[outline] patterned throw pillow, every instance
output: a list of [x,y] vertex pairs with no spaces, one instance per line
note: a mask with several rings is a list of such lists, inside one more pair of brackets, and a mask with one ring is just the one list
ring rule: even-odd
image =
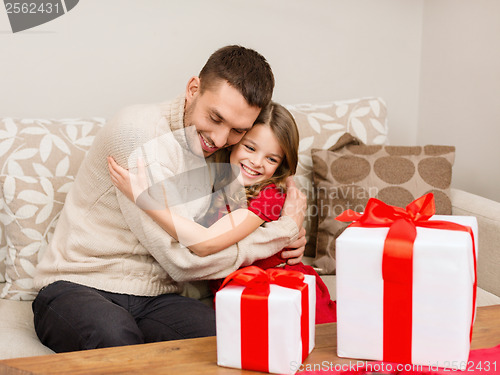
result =
[[295,178],[298,187],[307,197],[308,208],[307,215],[304,225],[306,229],[308,241],[305,254],[309,256],[315,256],[316,238],[318,214],[316,207],[316,201],[315,190],[312,184],[312,174],[313,164],[311,156],[311,149],[328,149],[336,143],[342,134],[349,132],[353,134],[366,144],[385,144],[387,139],[387,109],[384,101],[379,98],[370,97],[360,99],[332,102],[314,105],[310,104],[290,105],[286,106],[296,120],[300,132],[299,161]]
[[42,120],[3,118],[0,123],[0,161],[1,175],[21,176],[41,176],[45,177],[60,176],[75,176],[84,157],[91,145],[97,132],[104,125],[105,120],[100,118],[86,119]]
[[348,224],[335,220],[336,216],[348,208],[361,213],[370,197],[374,197],[394,206],[405,207],[415,199],[429,192],[435,194],[436,214],[451,214],[450,188],[455,152],[455,148],[451,146],[382,146],[354,144],[355,139],[349,144],[336,150],[312,150],[314,169],[314,179],[317,195],[317,207],[319,214],[316,257],[313,263],[325,273],[333,273],[335,269],[335,240]]
[[3,214],[1,219],[5,229],[5,237],[7,245],[7,252],[5,262],[6,266],[5,277],[6,281],[0,294],[0,298],[23,300],[32,300],[36,295],[32,282],[35,268],[46,247],[52,236],[67,194],[74,180],[72,177],[24,177],[0,176],[1,198]]
[[[45,119],[24,119],[2,118],[0,122],[0,176],[36,176],[49,178],[63,176],[75,176],[84,157],[91,145],[97,132],[104,125],[105,120],[101,118],[49,120]],[[4,223],[10,220],[2,205],[0,209],[0,290],[4,287],[6,268],[6,264],[9,248],[6,241]]]

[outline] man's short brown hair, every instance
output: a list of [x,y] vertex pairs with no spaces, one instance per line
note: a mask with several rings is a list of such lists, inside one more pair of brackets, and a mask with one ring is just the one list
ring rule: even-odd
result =
[[202,93],[218,84],[222,80],[226,81],[240,92],[249,105],[258,107],[262,109],[266,109],[270,103],[274,87],[274,77],[270,66],[264,57],[254,50],[237,45],[230,45],[219,49],[211,55],[199,74],[200,82],[200,92]]

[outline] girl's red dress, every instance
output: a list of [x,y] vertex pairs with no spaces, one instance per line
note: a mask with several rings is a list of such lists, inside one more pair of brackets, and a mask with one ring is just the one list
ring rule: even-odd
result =
[[[316,277],[316,324],[336,322],[336,302],[331,300],[328,289],[321,278],[311,266],[301,263],[294,265],[289,265],[280,257],[283,250],[268,258],[256,261],[253,265],[265,269],[281,266],[284,269],[298,271],[304,274],[312,275]],[[274,221],[279,219],[286,196],[275,184],[271,184],[261,190],[258,196],[248,201],[248,210],[254,213],[266,222]],[[223,280],[211,280],[210,287],[214,295],[220,287]],[[219,210],[218,219],[229,212],[229,206],[225,210]]]

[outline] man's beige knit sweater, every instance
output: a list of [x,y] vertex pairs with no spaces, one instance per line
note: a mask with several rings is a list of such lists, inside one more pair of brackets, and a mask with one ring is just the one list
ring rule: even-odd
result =
[[137,206],[116,189],[110,179],[107,167],[107,157],[111,156],[121,165],[128,168],[130,155],[140,149],[144,150],[152,139],[161,139],[166,135],[176,134],[174,144],[165,147],[158,164],[175,176],[193,167],[191,158],[186,157],[189,153],[186,138],[178,135],[183,133],[183,121],[185,100],[182,96],[171,102],[130,107],[121,111],[100,131],[80,168],[73,187],[67,196],[56,230],[48,248],[37,267],[35,286],[39,288],[58,280],[65,280],[111,292],[145,296],[179,292],[181,287],[177,282],[204,279],[221,278],[242,266],[252,264],[255,260],[271,256],[297,238],[298,228],[291,218],[283,217],[260,228],[239,243],[211,256],[199,257],[193,254],[164,231]]

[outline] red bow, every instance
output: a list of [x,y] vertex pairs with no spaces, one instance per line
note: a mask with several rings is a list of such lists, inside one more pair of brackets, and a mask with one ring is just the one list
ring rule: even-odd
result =
[[354,221],[362,222],[365,226],[370,225],[379,226],[385,224],[389,224],[399,219],[406,219],[415,222],[422,222],[426,221],[435,214],[435,208],[434,197],[432,193],[428,193],[409,204],[405,209],[395,206],[390,206],[379,200],[374,198],[370,198],[366,206],[364,213],[355,212],[349,209],[340,214],[335,219],[343,222]]
[[[413,248],[416,236],[416,227],[464,231],[468,232],[472,238],[474,266],[473,307],[472,321],[474,320],[477,281],[474,237],[470,227],[460,225],[453,222],[429,220],[435,213],[434,197],[432,193],[428,193],[409,204],[406,209],[388,205],[378,199],[370,198],[363,214],[349,210],[345,211],[335,218],[340,221],[355,221],[349,226],[360,227],[390,227],[385,241],[382,265],[382,274],[384,281],[384,360],[394,362],[411,363],[412,315]],[[472,338],[472,322],[471,324],[470,338]]]
[[220,288],[221,289],[228,284],[233,285],[239,285],[244,286],[248,289],[256,292],[269,294],[269,285],[274,284],[286,287],[293,288],[304,285],[304,274],[297,271],[272,268],[265,271],[258,267],[254,266],[249,266],[233,272],[225,278]]

